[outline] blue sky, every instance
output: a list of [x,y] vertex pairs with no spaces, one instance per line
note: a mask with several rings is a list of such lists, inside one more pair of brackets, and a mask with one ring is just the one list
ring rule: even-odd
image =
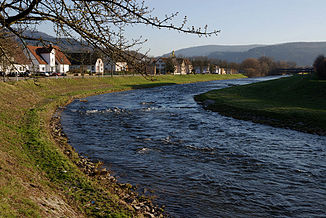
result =
[[169,30],[158,30],[151,27],[136,26],[128,30],[128,37],[136,37],[141,35],[149,40],[143,47],[143,51],[150,49],[150,54],[155,56],[171,52],[173,50],[194,46],[215,44],[216,45],[264,44],[270,44],[299,41],[326,41],[326,28],[325,24],[326,18],[326,0],[163,0],[144,0],[150,8],[154,8],[154,15],[162,16],[175,12],[179,12],[179,17],[174,21],[179,24],[185,15],[188,17],[188,22],[189,26],[203,26],[207,24],[210,29],[217,29],[222,31],[217,37],[200,37],[193,35],[184,34]]

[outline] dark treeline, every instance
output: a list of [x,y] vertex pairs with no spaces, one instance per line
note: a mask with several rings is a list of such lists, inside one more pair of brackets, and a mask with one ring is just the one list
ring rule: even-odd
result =
[[321,56],[318,56],[314,62],[314,70],[316,73],[318,78],[324,80],[326,80],[326,59],[323,55],[319,55]]
[[264,56],[257,59],[255,58],[249,58],[243,61],[242,63],[228,62],[224,60],[214,59],[210,59],[206,57],[194,57],[190,59],[194,67],[208,67],[213,68],[214,66],[218,66],[222,68],[234,69],[250,77],[255,77],[273,75],[279,74],[278,69],[295,68],[297,63],[293,62],[279,61],[275,61],[269,57]]

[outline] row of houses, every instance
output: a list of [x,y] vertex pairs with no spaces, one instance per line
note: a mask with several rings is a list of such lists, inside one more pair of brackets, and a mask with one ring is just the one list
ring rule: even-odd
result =
[[165,74],[170,73],[176,75],[182,75],[189,74],[193,72],[193,67],[191,63],[188,59],[182,58],[177,58],[173,57],[167,58],[162,57],[153,61],[154,66],[154,70],[155,74]]
[[108,59],[101,58],[93,53],[88,52],[80,53],[68,53],[64,54],[58,46],[51,45],[47,46],[39,46],[27,45],[25,50],[20,50],[22,51],[10,58],[10,64],[6,61],[4,61],[6,57],[1,57],[0,62],[0,71],[8,74],[13,72],[18,73],[22,73],[27,71],[45,73],[53,73],[66,74],[69,72],[86,72],[91,73],[102,74],[106,71],[126,71],[128,70],[126,62],[114,62]]
[[[53,45],[45,46],[39,46],[27,45],[26,49],[18,54],[14,57],[12,57],[11,64],[4,64],[0,59],[0,71],[6,74],[13,72],[20,73],[28,71],[46,73],[53,73],[66,74],[69,72],[85,72],[98,74],[102,74],[105,72],[112,72],[127,71],[133,68],[129,68],[127,62],[119,61],[114,62],[108,58],[104,58],[97,54],[88,52],[78,53],[63,53],[58,46]],[[149,61],[147,68],[147,73],[156,75],[157,74],[165,74],[182,75],[194,73],[199,73],[232,74],[237,72],[235,70],[222,68],[216,66],[212,67],[208,65],[206,66],[193,66],[190,60],[183,58],[178,58],[173,55],[170,57],[162,57],[155,59],[154,58]]]
[[217,74],[233,74],[238,73],[238,71],[234,69],[226,68],[222,68],[218,66],[214,65],[213,66],[208,64],[206,65],[208,66],[193,66],[190,60],[183,58],[177,58],[173,56],[168,58],[162,57],[157,59],[153,59],[152,62],[154,67],[150,69],[155,72],[152,74],[166,74],[168,73],[176,75],[194,74],[204,74],[208,73]]
[[222,68],[218,66],[214,65],[208,65],[206,66],[196,66],[194,69],[194,73],[199,74],[204,74],[208,73],[217,74],[237,74],[238,72],[238,70],[230,68]]

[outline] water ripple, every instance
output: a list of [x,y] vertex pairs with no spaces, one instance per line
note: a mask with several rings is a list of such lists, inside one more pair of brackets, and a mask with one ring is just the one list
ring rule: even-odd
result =
[[62,124],[71,144],[80,152],[85,153],[92,158],[104,161],[116,174],[121,182],[136,184],[143,190],[153,190],[158,197],[157,202],[166,206],[166,210],[174,217],[315,217],[326,215],[326,138],[284,129],[280,129],[222,116],[216,113],[206,111],[193,100],[193,95],[217,88],[252,83],[266,78],[210,82],[153,88],[101,95],[87,98],[87,102],[75,101],[62,113]]

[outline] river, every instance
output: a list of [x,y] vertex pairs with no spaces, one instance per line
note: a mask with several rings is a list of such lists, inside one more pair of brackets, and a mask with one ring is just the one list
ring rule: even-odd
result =
[[166,86],[93,96],[87,98],[87,103],[76,100],[70,104],[62,114],[62,125],[71,145],[80,153],[87,154],[90,158],[103,161],[115,174],[120,182],[139,185],[141,191],[158,196],[156,203],[166,206],[166,211],[174,217],[307,217],[326,216],[326,137],[303,133],[291,130],[272,127],[222,116],[214,112],[206,111],[194,101],[193,96],[210,90],[266,80],[271,78],[257,78],[206,82],[190,84]]

